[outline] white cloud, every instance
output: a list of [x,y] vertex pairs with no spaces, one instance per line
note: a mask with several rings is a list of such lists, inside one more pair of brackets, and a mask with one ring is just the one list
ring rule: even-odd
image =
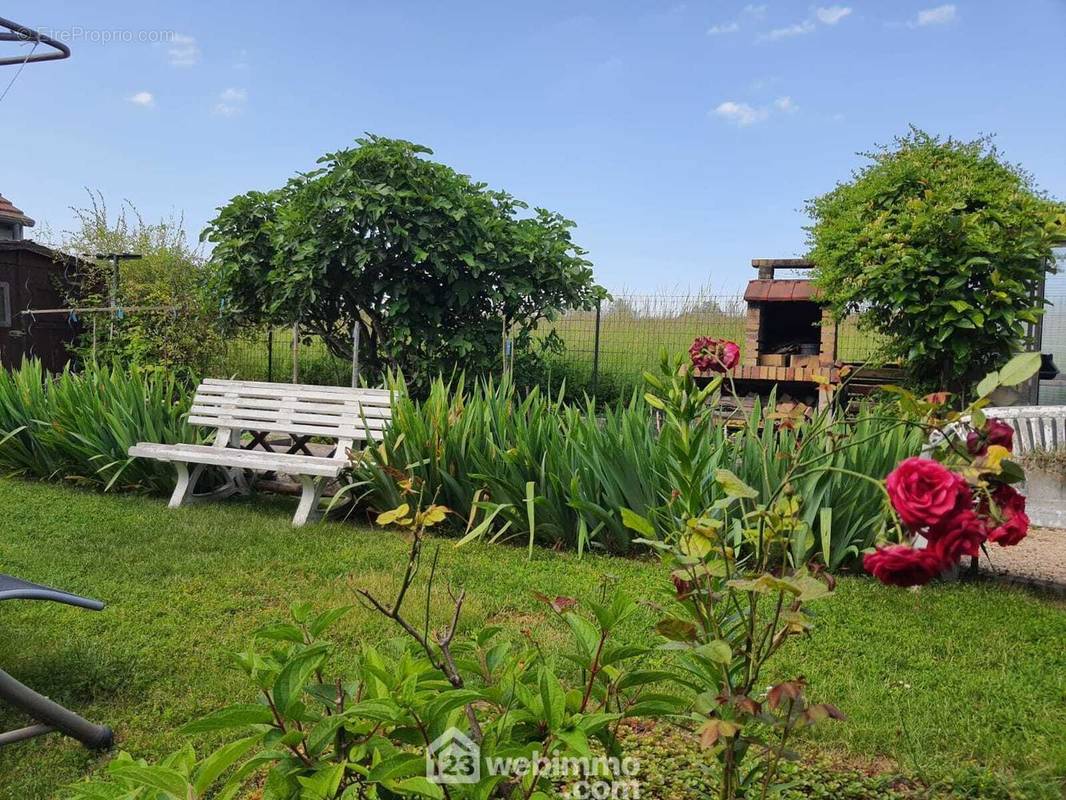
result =
[[145,91],[139,91],[127,98],[129,102],[142,107],[153,107],[155,101],[154,96],[151,92]]
[[[739,20],[733,20],[712,25],[707,31],[707,34],[712,36],[735,33],[741,29],[741,24]],[[749,4],[743,6],[742,14],[757,20],[761,20],[766,16],[767,4]]]
[[789,96],[781,96],[774,100],[774,106],[780,111],[787,113],[794,113],[800,109]]
[[807,34],[812,32],[816,29],[814,23],[809,20],[805,21],[781,28],[774,29],[766,33],[762,34],[758,37],[760,41],[777,41],[786,38]]
[[714,110],[715,114],[740,127],[746,127],[766,119],[770,113],[764,108],[755,108],[746,103],[740,103],[733,101],[725,101],[717,106]]
[[727,23],[723,23],[714,25],[708,29],[707,34],[710,35],[719,35],[737,32],[740,28],[739,23],[734,21]]
[[817,8],[815,14],[820,22],[827,25],[834,25],[852,13],[853,9],[849,7],[842,6],[821,7]]
[[713,109],[713,114],[739,127],[747,127],[764,121],[774,115],[781,114],[791,114],[799,111],[799,107],[790,96],[779,96],[770,105],[754,106],[745,102],[730,100],[721,103]]
[[215,106],[215,113],[225,116],[234,116],[240,113],[244,110],[247,100],[247,91],[242,88],[231,88],[226,89],[220,93],[218,100]]
[[955,20],[957,16],[957,7],[951,3],[923,10],[919,12],[915,20],[910,23],[911,27],[923,27],[931,25],[946,24]]
[[169,63],[174,66],[183,67],[193,66],[199,62],[201,53],[200,49],[194,37],[183,34],[174,34],[169,40],[168,55]]

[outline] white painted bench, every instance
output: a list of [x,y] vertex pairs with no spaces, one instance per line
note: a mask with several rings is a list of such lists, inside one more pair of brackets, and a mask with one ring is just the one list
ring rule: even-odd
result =
[[1037,450],[1047,450],[1066,449],[1066,406],[1011,406],[1007,407],[990,407],[983,410],[987,417],[996,419],[1010,425],[1014,429],[1013,452],[1017,455],[1022,455]]
[[[1034,451],[1066,449],[1066,406],[1001,406],[982,409],[986,417],[999,420],[1011,426],[1014,432],[1013,441],[1013,452],[1015,456],[1023,456]],[[1066,502],[1056,477],[1049,485],[1046,477],[1042,479],[1037,471],[1030,474],[1025,484],[1021,484],[1017,487],[1028,499],[1027,512],[1034,525],[1050,527],[1066,527]],[[967,429],[968,417],[945,430],[945,434],[934,433],[923,451],[923,457],[931,457],[932,450],[945,436],[957,435]]]
[[[326,481],[337,478],[348,464],[347,451],[357,442],[381,440],[391,417],[391,394],[389,390],[367,389],[211,379],[205,379],[196,390],[188,418],[190,424],[216,429],[211,445],[139,443],[129,449],[129,455],[174,463],[179,477],[169,504],[172,509],[197,500],[249,493],[259,473],[281,473],[298,478],[302,486],[301,498],[292,523],[300,527],[315,516]],[[223,467],[228,478],[222,487],[206,494],[194,494],[196,484],[207,466]],[[335,443],[329,455],[313,455],[307,444],[312,437],[330,439]],[[276,441],[269,441],[269,434],[287,434],[291,439],[284,452],[275,451]]]

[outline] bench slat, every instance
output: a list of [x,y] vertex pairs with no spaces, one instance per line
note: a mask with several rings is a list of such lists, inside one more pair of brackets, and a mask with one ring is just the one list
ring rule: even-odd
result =
[[263,431],[335,438],[365,439],[370,438],[377,440],[383,439],[383,431],[363,426],[343,425],[322,425],[289,423],[241,417],[207,416],[189,415],[188,420],[189,424],[211,427],[225,428],[244,431]]
[[337,477],[347,465],[346,460],[282,454],[198,445],[166,445],[150,443],[140,443],[128,450],[130,455],[150,458],[162,461],[192,463],[250,469],[260,471],[279,472],[292,475],[307,475],[327,477]]
[[199,418],[218,418],[220,426],[225,424],[220,420],[237,418],[270,422],[307,424],[327,427],[384,429],[390,420],[380,417],[367,417],[365,420],[357,414],[337,415],[330,415],[318,413],[308,413],[296,409],[273,410],[256,408],[203,406],[197,403],[190,408],[190,415]]
[[251,386],[247,387],[216,384],[201,384],[197,390],[197,394],[216,396],[252,397],[280,399],[295,399],[319,402],[356,401],[365,405],[386,406],[392,404],[390,395],[378,392],[369,393],[364,390],[347,389],[342,392],[307,389],[298,386],[276,385],[272,388],[268,386]]
[[238,407],[242,409],[295,410],[302,412],[337,415],[349,414],[357,417],[380,418],[389,419],[391,415],[391,407],[365,404],[352,400],[332,403],[295,400],[287,399],[283,400],[243,397],[229,397],[217,395],[205,395],[196,393],[193,405],[208,408]]
[[305,384],[296,384],[256,381],[248,381],[213,378],[204,378],[200,386],[217,386],[258,388],[294,390],[305,390],[315,393],[321,392],[325,393],[348,394],[355,393],[376,396],[390,397],[393,390],[386,389]]

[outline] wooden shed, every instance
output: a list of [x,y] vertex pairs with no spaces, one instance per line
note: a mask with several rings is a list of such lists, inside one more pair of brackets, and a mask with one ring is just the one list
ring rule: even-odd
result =
[[35,222],[0,195],[0,366],[8,368],[17,367],[25,356],[38,357],[49,370],[60,371],[70,359],[68,348],[78,331],[77,323],[64,315],[42,315],[34,317],[20,313],[30,309],[56,309],[65,306],[62,289],[67,277],[80,265],[78,259],[23,238],[24,229],[32,226]]

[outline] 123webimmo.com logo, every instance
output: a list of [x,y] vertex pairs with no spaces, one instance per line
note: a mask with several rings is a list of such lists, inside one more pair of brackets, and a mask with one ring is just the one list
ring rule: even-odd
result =
[[[601,756],[589,758],[562,757],[553,753],[550,757],[535,752],[530,758],[487,758],[484,763],[490,775],[523,779],[531,774],[548,777],[559,786],[563,797],[579,800],[640,800],[641,786],[637,776],[641,770],[638,759]],[[483,760],[478,745],[459,729],[450,728],[429,745],[426,752],[426,777],[431,783],[452,785],[463,784],[476,784],[481,780]]]
[[481,778],[481,765],[480,750],[477,744],[457,728],[449,728],[428,746],[426,753],[426,776],[431,782],[439,784],[477,784]]

